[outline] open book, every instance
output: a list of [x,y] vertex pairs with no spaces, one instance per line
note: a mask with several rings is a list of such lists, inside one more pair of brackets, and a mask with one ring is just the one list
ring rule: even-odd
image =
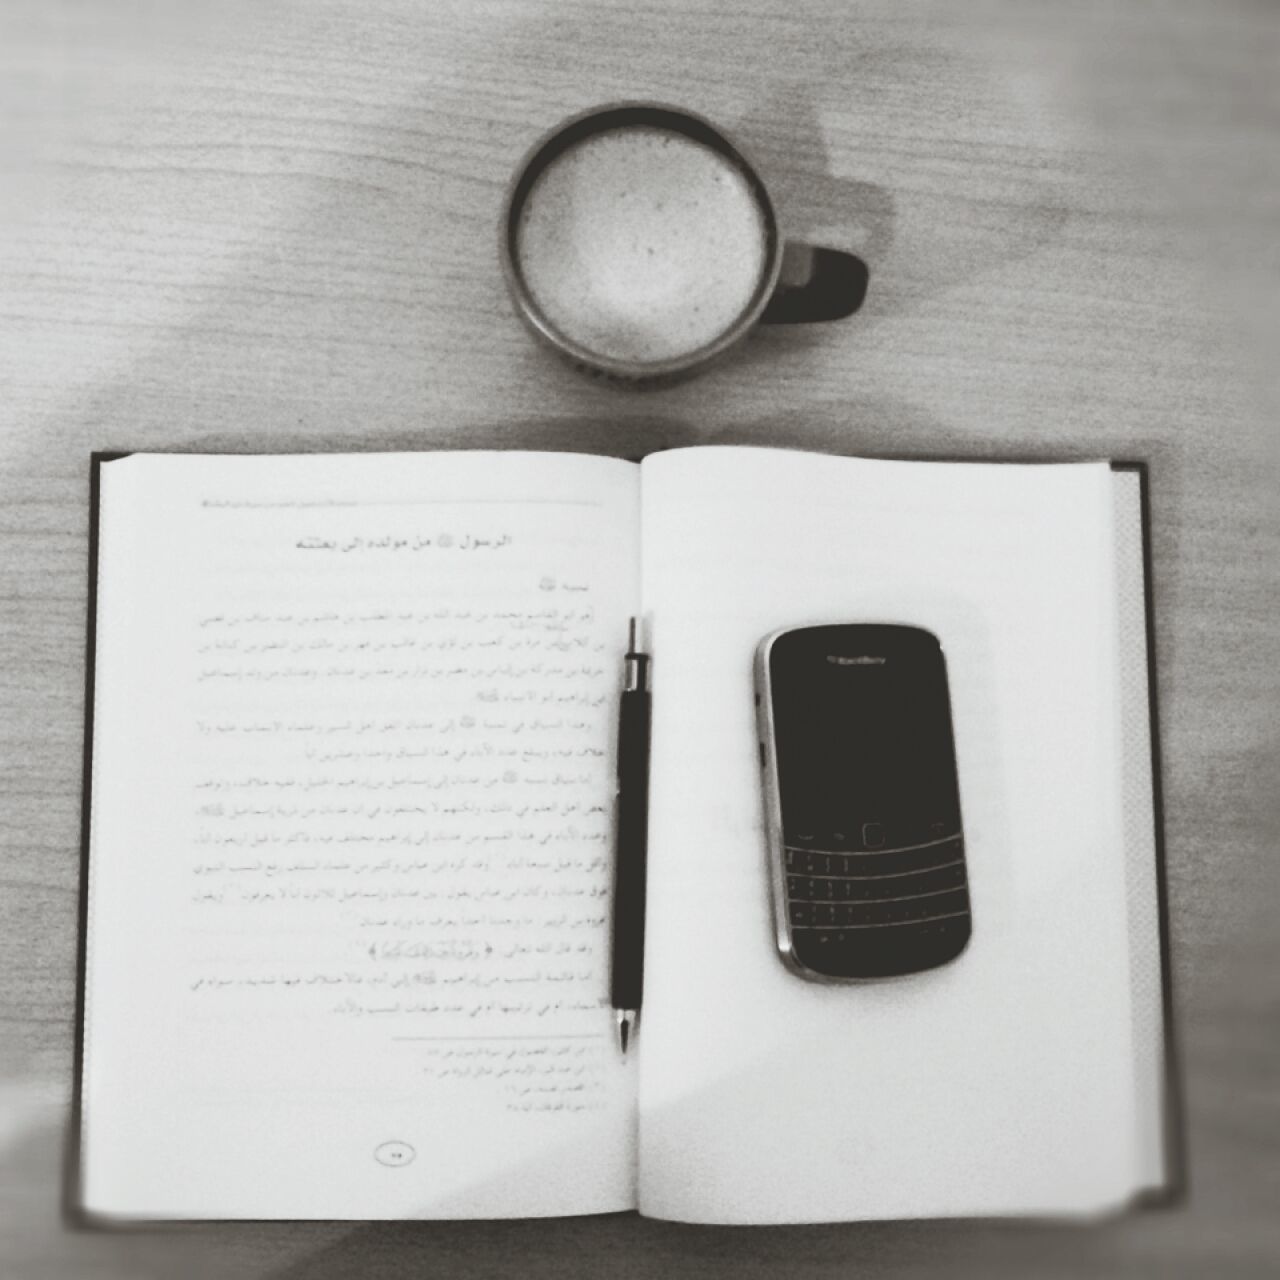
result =
[[[1148,691],[1140,474],[1102,464],[1031,465],[864,460],[751,448],[691,448],[630,462],[591,456],[513,452],[274,456],[137,455],[99,462],[91,673],[79,1203],[102,1217],[353,1219],[565,1215],[626,1210],[683,1221],[747,1223],[1106,1211],[1169,1182],[1157,824]],[[944,968],[883,982],[823,987],[790,974],[772,941],[752,692],[755,644],[778,627],[828,621],[895,621],[929,628],[947,651],[973,916],[970,946]],[[645,1005],[631,1053],[619,1054],[608,997],[614,742],[628,615],[644,615],[654,660]]]

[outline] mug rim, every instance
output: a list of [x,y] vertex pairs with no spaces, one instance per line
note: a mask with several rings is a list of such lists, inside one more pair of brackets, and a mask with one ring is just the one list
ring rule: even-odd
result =
[[[674,375],[703,364],[738,342],[757,322],[775,291],[781,266],[782,244],[774,207],[757,169],[736,144],[706,118],[685,108],[653,100],[625,100],[584,109],[566,118],[542,134],[525,153],[508,183],[500,232],[500,255],[504,276],[521,318],[546,342],[577,363],[626,380],[637,381]],[[609,356],[572,339],[551,321],[533,297],[520,265],[516,248],[520,211],[539,176],[556,157],[592,135],[614,129],[645,126],[673,130],[711,148],[729,160],[746,180],[765,226],[765,260],[749,302],[729,326],[711,340],[685,352],[658,360],[635,360]]]

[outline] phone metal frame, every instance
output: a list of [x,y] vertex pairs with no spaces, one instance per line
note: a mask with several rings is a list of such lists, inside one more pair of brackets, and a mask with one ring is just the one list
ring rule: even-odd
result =
[[841,985],[875,980],[838,977],[818,972],[801,963],[795,955],[790,924],[786,911],[785,859],[776,737],[770,669],[770,657],[773,644],[782,636],[803,627],[787,626],[771,632],[757,645],[754,664],[755,695],[759,758],[763,777],[765,850],[776,946],[781,959],[790,971],[807,980],[835,985]]
[[[926,630],[913,623],[890,623],[878,620],[873,624],[842,622],[815,622],[779,628],[766,635],[756,647],[754,666],[755,699],[759,758],[763,778],[765,850],[776,946],[782,961],[792,973],[809,981],[839,986],[895,981],[900,975],[877,977],[838,976],[816,971],[803,964],[795,955],[790,924],[786,909],[785,852],[770,669],[770,657],[773,644],[781,637],[792,632],[819,627],[871,625],[908,627],[914,630]],[[936,633],[930,632],[938,643],[945,665],[945,652]],[[963,809],[961,805],[960,835],[963,841]],[[967,854],[962,853],[965,859],[967,885]]]

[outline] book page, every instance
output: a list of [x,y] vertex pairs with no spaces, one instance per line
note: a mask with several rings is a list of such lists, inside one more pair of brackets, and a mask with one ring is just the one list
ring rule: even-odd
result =
[[[1121,1203],[1140,1179],[1124,851],[1119,800],[1118,689],[1109,470],[1104,464],[1036,467],[853,460],[768,450],[722,449],[657,454],[642,465],[643,597],[653,636],[654,750],[645,1018],[641,1038],[641,1212],[691,1221],[767,1222],[1095,1211]],[[751,669],[757,642],[777,628],[838,621],[918,624],[939,636],[948,665],[973,918],[969,947],[952,963],[911,977],[833,986],[804,981],[783,967],[771,931]]]
[[628,616],[638,603],[637,467],[617,460],[560,455],[474,453],[327,457],[132,457],[103,465],[84,1072],[83,1203],[94,1213],[151,1217],[358,1218],[527,1216],[612,1211],[634,1206],[635,1068],[617,1055],[607,992],[614,737]]

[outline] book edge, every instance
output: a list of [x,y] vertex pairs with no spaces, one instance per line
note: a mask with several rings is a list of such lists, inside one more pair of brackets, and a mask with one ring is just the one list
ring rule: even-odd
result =
[[1150,489],[1150,467],[1145,460],[1112,461],[1112,471],[1133,471],[1138,474],[1142,561],[1141,565],[1145,638],[1155,872],[1157,928],[1160,964],[1164,1096],[1161,1120],[1164,1149],[1164,1186],[1140,1189],[1132,1202],[1138,1208],[1171,1208],[1185,1202],[1189,1192],[1189,1165],[1186,1134],[1185,1090],[1173,979],[1160,727]]
[[83,1202],[84,1181],[83,1170],[85,1104],[84,1100],[85,1082],[88,941],[90,897],[90,858],[95,716],[100,549],[101,473],[104,464],[129,456],[128,452],[94,451],[90,454],[85,659],[80,831],[79,888],[77,907],[76,986],[72,1095],[69,1122],[65,1137],[61,1205],[64,1220],[81,1225],[91,1225],[96,1219]]

